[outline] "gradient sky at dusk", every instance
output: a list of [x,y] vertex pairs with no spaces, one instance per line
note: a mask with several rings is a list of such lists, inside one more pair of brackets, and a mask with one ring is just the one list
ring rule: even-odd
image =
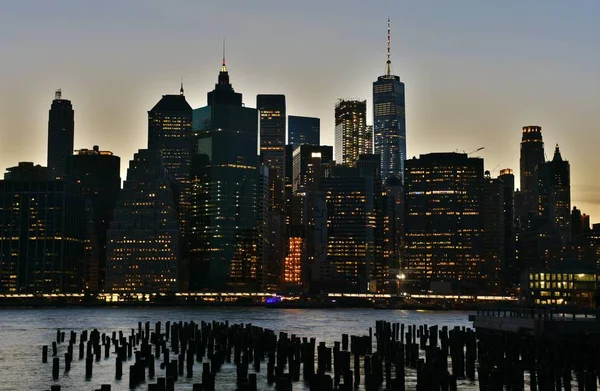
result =
[[114,0],[92,2],[75,0],[4,2],[0,8],[0,168],[6,168],[24,160],[46,165],[48,111],[56,88],[62,88],[64,97],[72,100],[75,111],[75,149],[97,146],[121,156],[123,177],[134,152],[147,144],[147,113],[163,94],[178,92],[180,80],[184,80],[186,96],[193,108],[206,105],[206,93],[214,87],[220,66],[222,38],[227,42],[227,61],[233,87],[244,95],[245,104],[254,108],[257,93],[285,93],[290,114],[321,117],[323,144],[333,145],[333,110],[336,98],[367,98],[371,124],[372,82],[385,71],[386,20],[392,19],[392,70],[406,83],[408,156],[437,151],[471,151],[483,146],[486,169],[514,168],[518,176],[520,134],[522,125],[542,125],[547,157],[552,158],[555,143],[560,143],[563,158],[571,162],[572,203],[592,216],[592,221],[600,221],[600,57],[600,1],[516,0],[486,2],[477,0],[435,1],[202,1]]

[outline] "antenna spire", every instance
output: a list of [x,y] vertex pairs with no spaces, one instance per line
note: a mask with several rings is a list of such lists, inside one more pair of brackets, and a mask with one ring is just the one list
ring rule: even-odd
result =
[[391,75],[391,27],[390,20],[388,17],[387,26],[387,54],[386,71],[386,75],[389,76]]
[[180,95],[183,96],[184,94],[184,92],[183,79],[181,79]]
[[222,65],[221,72],[227,72],[226,62],[225,57],[225,39],[223,39],[223,47],[222,52],[223,50],[222,61]]

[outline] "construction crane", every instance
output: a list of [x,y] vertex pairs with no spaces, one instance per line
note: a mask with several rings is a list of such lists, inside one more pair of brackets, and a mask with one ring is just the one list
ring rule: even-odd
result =
[[483,146],[477,149],[467,153],[467,155],[471,155],[472,154],[480,151],[485,149],[485,146]]

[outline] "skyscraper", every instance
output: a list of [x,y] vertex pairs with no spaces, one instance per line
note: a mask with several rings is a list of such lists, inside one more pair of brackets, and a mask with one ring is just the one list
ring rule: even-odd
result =
[[188,186],[190,174],[190,162],[192,150],[192,109],[185,98],[182,84],[179,95],[163,95],[161,99],[148,113],[148,148],[160,150],[162,154],[163,163],[169,175],[181,183],[184,188]]
[[120,192],[121,183],[120,172],[120,158],[109,151],[101,151],[97,145],[90,149],[83,149],[76,151],[74,155],[68,156],[66,160],[66,177],[80,184],[83,197],[91,203],[90,207],[92,230],[91,235],[86,236],[86,264],[83,268],[84,280],[84,288],[94,291],[102,291],[105,286],[106,258],[106,235]]
[[483,226],[483,256],[485,267],[485,276],[487,283],[485,288],[487,292],[499,294],[503,292],[503,281],[506,251],[506,244],[505,204],[504,194],[505,186],[501,177],[492,178],[489,171],[486,171],[484,181],[482,196],[482,213],[484,225]]
[[165,292],[177,290],[177,262],[179,254],[179,233],[177,217],[177,202],[178,183],[170,178],[163,164],[160,150],[138,150],[130,162],[126,179],[107,234],[107,257],[106,290],[113,292]]
[[380,273],[383,259],[382,210],[382,204],[381,181],[379,177],[379,160],[371,161],[372,155],[363,155],[356,160],[356,167],[339,166],[329,169],[325,177],[320,179],[320,190],[324,193],[326,204],[327,230],[327,262],[334,267],[338,278],[342,284],[342,290],[355,292],[364,292],[377,289],[377,285],[372,283],[377,282]]
[[352,167],[358,159],[359,155],[372,153],[372,141],[369,136],[368,129],[366,123],[366,100],[362,101],[354,100],[340,100],[336,103],[335,110],[335,157],[336,163]]
[[483,158],[469,158],[467,154],[449,153],[431,153],[406,161],[405,176],[405,255],[410,280],[414,279],[420,289],[442,292],[451,291],[463,293],[479,291],[483,283],[484,268],[482,239],[483,235],[482,198],[483,182]]
[[381,155],[381,172],[384,179],[391,177],[402,178],[404,171],[404,162],[406,158],[406,130],[405,107],[405,86],[398,76],[393,75],[391,71],[390,42],[390,22],[388,18],[387,54],[386,73],[378,78],[373,84],[373,104],[375,153]]
[[539,166],[539,184],[540,212],[542,217],[546,218],[548,222],[559,230],[564,244],[568,244],[571,239],[571,210],[570,187],[570,163],[562,158],[558,144],[555,149],[554,155],[552,160]]
[[178,269],[180,273],[178,277],[179,288],[183,290],[187,289],[189,253],[188,248],[188,218],[190,203],[191,156],[193,151],[192,116],[192,109],[186,100],[182,82],[179,95],[163,95],[159,102],[148,112],[148,148],[159,150],[162,155],[163,164],[171,178],[179,182],[180,188],[178,195],[178,217],[181,239],[179,244],[180,250],[179,265]]
[[295,147],[301,145],[320,145],[320,119],[311,117],[294,116],[290,115],[288,118],[288,143]]
[[505,226],[505,254],[504,259],[505,263],[503,267],[504,272],[503,283],[505,287],[511,286],[512,287],[518,285],[519,274],[520,270],[516,262],[516,237],[515,204],[515,183],[513,170],[509,168],[500,170],[499,179],[502,181],[503,187],[504,222]]
[[520,179],[521,191],[524,203],[523,208],[525,214],[530,214],[539,215],[538,175],[538,167],[545,162],[544,153],[544,146],[542,137],[541,126],[525,126],[522,130],[522,136],[520,156]]
[[0,182],[0,293],[81,293],[80,263],[84,253],[84,210],[85,202],[76,183],[65,179],[56,179],[54,174],[48,176],[48,169],[29,163],[19,163],[19,166],[8,169],[9,173]]
[[230,82],[224,59],[214,91],[208,92],[208,106],[193,110],[193,129],[197,142],[197,148],[193,166],[191,196],[192,211],[190,219],[190,290],[213,289],[222,290],[235,289],[257,289],[256,239],[257,203],[256,196],[258,181],[258,158],[256,148],[258,144],[258,110],[243,106],[241,94],[235,92]]
[[73,154],[74,146],[74,111],[70,100],[62,99],[62,94],[60,89],[57,90],[49,112],[48,131],[48,139],[47,166],[55,176],[62,176],[65,172],[65,158]]
[[285,162],[285,148],[286,106],[285,95],[272,94],[268,95],[259,95],[257,97],[257,107],[260,117],[260,148],[261,162],[271,168],[276,168],[278,177],[284,180]]

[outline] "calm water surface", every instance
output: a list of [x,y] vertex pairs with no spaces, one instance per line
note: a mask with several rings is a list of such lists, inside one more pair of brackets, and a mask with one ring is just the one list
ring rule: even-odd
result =
[[[52,379],[52,357],[46,365],[41,360],[42,345],[51,345],[58,328],[66,332],[66,341],[70,330],[76,331],[78,339],[81,331],[97,328],[102,334],[122,330],[128,333],[137,326],[137,322],[176,321],[228,321],[232,323],[247,323],[300,336],[314,337],[332,347],[334,341],[341,340],[341,332],[353,335],[368,335],[368,327],[375,327],[375,320],[382,320],[411,324],[446,325],[450,327],[459,326],[471,326],[466,312],[442,312],[359,309],[285,309],[245,308],[174,308],[55,308],[33,309],[0,309],[0,390],[46,390],[53,384],[60,384],[63,390],[93,391],[100,388],[100,384],[113,384],[112,390],[128,390],[128,361],[123,364],[123,379],[119,381],[114,380],[115,356],[94,363],[92,380],[85,381],[85,360],[79,361],[76,345],[70,374],[64,374],[64,355],[67,343],[59,345],[60,377],[55,383]],[[235,367],[226,363],[217,377],[217,390],[235,391]],[[201,368],[196,365],[193,379],[179,378],[175,390],[192,390],[192,383],[201,383]],[[476,389],[475,385],[463,382],[458,387],[462,390]],[[293,384],[295,390],[309,390],[302,382]],[[263,389],[261,375],[265,377],[266,365],[259,376],[259,389]],[[156,364],[156,376],[165,376]],[[147,390],[147,384],[141,384],[136,390]]]

